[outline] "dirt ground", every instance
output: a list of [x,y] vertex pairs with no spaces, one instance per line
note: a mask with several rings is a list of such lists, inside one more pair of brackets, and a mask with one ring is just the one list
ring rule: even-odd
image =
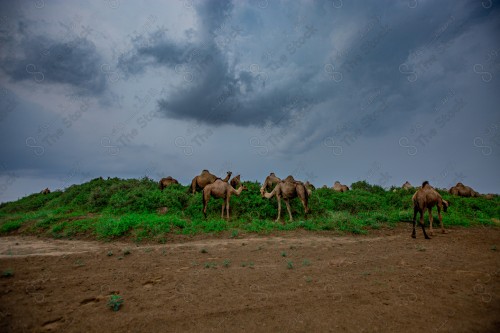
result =
[[[165,244],[136,244],[132,242],[101,242],[77,240],[59,240],[30,237],[12,236],[0,238],[0,271],[14,276],[0,278],[0,332],[182,332],[186,331],[199,332],[308,332],[312,331],[355,332],[500,332],[500,228],[454,228],[447,234],[437,234],[430,240],[425,240],[419,229],[415,240],[410,237],[411,225],[402,224],[395,229],[373,231],[367,236],[339,236],[334,234],[297,231],[264,235],[249,234],[231,238],[229,234],[216,236],[174,237]],[[120,294],[124,300],[123,306],[115,313],[106,305],[111,294]]]

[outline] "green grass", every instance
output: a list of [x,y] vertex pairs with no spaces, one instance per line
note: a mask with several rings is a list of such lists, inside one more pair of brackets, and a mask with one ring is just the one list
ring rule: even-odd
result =
[[115,312],[119,310],[122,305],[124,301],[123,297],[119,295],[114,294],[113,296],[112,294],[108,300],[107,305]]
[[[140,179],[123,179],[113,178],[108,180],[96,179],[80,185],[73,185],[62,191],[54,191],[47,195],[33,194],[13,202],[0,204],[0,234],[18,233],[40,235],[57,238],[89,237],[106,241],[126,237],[138,241],[149,239],[165,242],[169,234],[193,235],[202,233],[215,234],[224,233],[231,238],[238,238],[240,234],[246,232],[267,234],[273,232],[300,229],[313,231],[332,230],[340,233],[361,234],[384,227],[392,228],[402,221],[412,220],[413,214],[411,197],[415,191],[386,189],[363,181],[352,184],[352,190],[345,193],[339,193],[329,189],[316,189],[309,199],[310,214],[306,217],[299,199],[292,200],[291,205],[294,221],[289,221],[285,205],[282,205],[282,220],[276,223],[277,203],[275,198],[268,200],[261,197],[259,192],[260,184],[256,182],[243,182],[249,190],[231,198],[231,217],[229,221],[220,218],[221,200],[211,199],[208,204],[207,219],[202,216],[202,193],[188,194],[188,186],[174,185],[162,191],[158,190],[157,182],[147,178]],[[450,208],[443,216],[445,226],[497,225],[500,218],[500,197],[496,196],[491,201],[484,198],[464,198],[452,196],[446,192],[441,191],[442,197],[450,202]],[[159,207],[168,207],[168,213],[159,216],[156,211]],[[437,213],[434,209],[434,218],[438,225]],[[425,219],[428,225],[427,213]]]

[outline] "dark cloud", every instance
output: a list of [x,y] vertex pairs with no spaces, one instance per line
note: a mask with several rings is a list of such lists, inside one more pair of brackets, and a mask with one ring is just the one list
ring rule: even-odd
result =
[[38,36],[24,38],[15,49],[2,59],[1,68],[13,81],[31,80],[40,84],[53,83],[67,84],[77,89],[78,93],[97,95],[102,94],[106,87],[106,79],[105,74],[101,69],[103,61],[96,48],[94,43],[85,38],[76,38],[67,42],[62,42],[45,37]]

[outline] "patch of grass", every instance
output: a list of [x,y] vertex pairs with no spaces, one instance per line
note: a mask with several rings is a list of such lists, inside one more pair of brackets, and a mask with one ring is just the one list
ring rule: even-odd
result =
[[284,251],[282,252],[281,253],[282,258],[283,257],[287,257],[287,253]]
[[14,276],[14,271],[11,269],[4,269],[6,270],[2,271],[1,277],[6,278]]
[[218,265],[214,262],[205,262],[204,264],[204,268],[216,268],[217,266]]
[[426,248],[425,247],[421,245],[417,245],[416,248],[417,250],[422,252],[426,251]]
[[[410,220],[412,213],[411,198],[414,192],[394,188],[390,190],[362,181],[352,184],[351,191],[339,193],[329,189],[318,189],[312,192],[309,202],[311,212],[306,218],[300,200],[295,199],[290,202],[295,221],[290,222],[286,216],[284,224],[275,222],[277,211],[276,199],[269,200],[261,198],[259,191],[260,184],[256,182],[243,182],[249,190],[231,199],[232,217],[230,222],[219,218],[220,200],[210,200],[207,208],[208,219],[203,219],[201,193],[188,194],[188,186],[172,185],[160,192],[156,180],[145,177],[141,179],[97,178],[85,183],[71,186],[62,191],[54,191],[47,195],[36,193],[15,201],[0,204],[0,235],[18,230],[24,234],[51,235],[56,238],[83,236],[106,240],[129,237],[137,241],[152,240],[162,243],[166,241],[169,234],[193,235],[203,233],[214,233],[229,232],[230,238],[238,238],[244,231],[267,234],[272,232],[301,229],[314,231],[331,230],[348,234],[365,234],[374,229],[393,228],[402,220]],[[444,227],[455,226],[494,225],[500,215],[500,195],[489,200],[484,198],[460,198],[438,189],[443,198],[451,203],[447,213],[443,213]],[[156,210],[161,207],[169,207],[166,214],[158,215]],[[424,220],[428,223],[427,213]],[[437,213],[434,208],[435,221]]]
[[124,301],[123,297],[119,295],[114,294],[109,297],[107,304],[114,312],[118,311],[124,302]]
[[20,221],[11,221],[5,223],[0,226],[0,233],[7,233],[20,228],[22,224]]
[[209,252],[204,248],[203,247],[200,251],[200,253],[201,253],[205,254]]
[[74,266],[80,267],[85,265],[86,264],[82,261],[84,260],[78,259],[77,259],[74,264],[76,265]]
[[494,245],[490,247],[490,250],[495,251],[497,251],[497,247],[498,246]]
[[123,255],[127,256],[125,255],[130,255],[131,253],[131,252],[130,248],[125,248],[123,251]]
[[112,251],[109,251],[107,252],[107,256],[110,256],[108,257],[113,256],[113,252]]
[[231,262],[229,259],[227,259],[223,261],[223,266],[227,268],[230,266]]
[[310,266],[311,264],[311,263],[308,259],[304,259],[302,263],[303,266]]
[[287,263],[287,269],[293,269],[294,267],[294,265],[292,261],[290,260],[288,260]]

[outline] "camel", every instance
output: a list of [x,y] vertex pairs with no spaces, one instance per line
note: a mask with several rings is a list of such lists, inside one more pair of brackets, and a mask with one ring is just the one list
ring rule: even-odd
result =
[[260,189],[261,195],[263,196],[265,191],[274,189],[274,188],[281,180],[280,178],[276,177],[274,173],[273,172],[268,176],[267,176],[261,188]]
[[234,188],[236,188],[241,184],[240,175],[236,175],[238,176],[233,177],[230,182],[230,185]]
[[479,197],[480,195],[478,192],[474,191],[471,187],[467,186],[466,186],[460,182],[455,185],[455,186],[450,188],[449,193],[453,195],[455,195],[463,197]]
[[268,199],[273,198],[271,197],[276,196],[278,203],[278,216],[276,222],[280,221],[281,211],[281,197],[285,202],[289,215],[291,221],[293,221],[289,200],[294,198],[299,197],[303,205],[306,215],[309,211],[308,206],[308,200],[309,194],[306,188],[302,182],[294,181],[290,181],[289,176],[287,178],[289,181],[282,181],[277,184],[274,188],[271,193],[264,192],[262,196]]
[[230,198],[232,194],[239,196],[243,190],[247,190],[247,187],[241,185],[236,191],[228,182],[218,179],[212,183],[205,186],[203,190],[203,213],[206,219],[206,211],[208,202],[211,196],[218,198],[222,198],[223,200],[221,215],[221,218],[224,218],[224,209],[226,209],[226,216],[229,221]]
[[425,239],[430,239],[425,230],[424,225],[424,213],[426,208],[428,210],[430,225],[430,233],[433,237],[433,231],[432,222],[433,224],[432,207],[437,206],[439,220],[442,234],[446,233],[443,225],[441,213],[441,209],[443,209],[445,213],[450,204],[447,201],[443,200],[440,194],[430,185],[428,181],[424,181],[421,188],[413,195],[412,199],[414,207],[413,226],[413,231],[411,237],[416,239],[416,233],[415,229],[417,213],[420,213],[420,220],[419,222],[423,232]]
[[402,189],[406,190],[410,190],[414,188],[413,187],[407,180],[402,186]]
[[170,176],[163,178],[159,181],[159,187],[162,192],[163,190],[163,189],[171,185],[172,184],[179,184],[179,182],[175,179]]
[[[217,177],[209,172],[209,171],[205,169],[201,173],[201,174],[193,178],[190,189],[194,195],[197,189],[203,190],[206,185],[213,183],[218,179],[220,179],[221,178]],[[230,177],[231,177],[232,172],[228,171],[226,177],[221,181],[228,182]]]
[[46,188],[40,192],[41,194],[45,195],[50,193],[52,192],[48,189],[50,188]]
[[333,186],[333,190],[337,191],[338,192],[344,192],[349,191],[349,187],[345,185],[343,185],[338,181],[336,181]]
[[306,183],[304,185],[307,190],[309,196],[311,196],[312,192],[312,191],[316,189],[315,186],[308,181],[306,181]]

